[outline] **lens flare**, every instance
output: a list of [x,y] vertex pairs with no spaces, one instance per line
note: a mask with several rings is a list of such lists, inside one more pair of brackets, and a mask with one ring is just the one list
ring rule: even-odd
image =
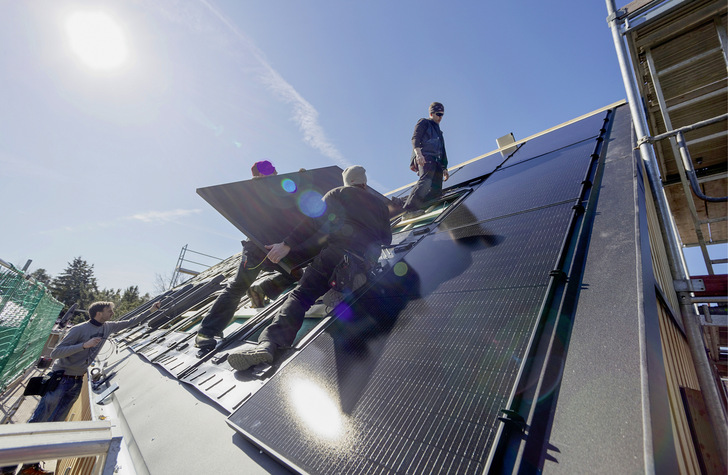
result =
[[404,276],[407,272],[408,271],[408,267],[406,263],[402,262],[397,262],[394,266],[393,270],[394,274],[400,277]]
[[298,201],[298,206],[301,212],[307,216],[312,217],[319,217],[323,215],[326,209],[326,206],[322,199],[322,195],[315,191],[310,190],[302,193]]
[[292,180],[288,178],[282,180],[281,185],[282,189],[287,192],[290,193],[295,193],[297,189],[297,187],[296,183]]
[[354,315],[352,310],[350,306],[345,302],[341,302],[335,307],[334,313],[336,316],[338,318],[345,321],[352,321]]

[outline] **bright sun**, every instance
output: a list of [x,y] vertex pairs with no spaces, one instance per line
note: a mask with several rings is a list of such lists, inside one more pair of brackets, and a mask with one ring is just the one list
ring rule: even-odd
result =
[[70,44],[73,51],[85,64],[94,69],[105,70],[117,68],[123,63],[127,56],[127,48],[122,30],[112,18],[102,12],[78,12],[71,15],[66,24],[67,31],[70,38]]

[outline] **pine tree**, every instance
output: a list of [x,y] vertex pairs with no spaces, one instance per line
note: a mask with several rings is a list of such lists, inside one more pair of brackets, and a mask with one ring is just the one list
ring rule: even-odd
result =
[[46,270],[42,268],[39,268],[28,275],[33,278],[37,281],[49,286],[53,278],[48,274]]
[[98,292],[96,278],[94,277],[93,266],[89,264],[79,256],[69,263],[67,268],[51,282],[51,291],[54,297],[66,305],[70,307],[73,303],[77,303],[81,309],[87,309],[94,299],[94,295]]

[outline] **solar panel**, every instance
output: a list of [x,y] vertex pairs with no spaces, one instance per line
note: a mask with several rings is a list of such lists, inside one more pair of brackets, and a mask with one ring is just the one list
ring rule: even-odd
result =
[[[528,159],[566,147],[582,141],[595,138],[600,135],[607,113],[593,115],[579,121],[528,141],[510,158],[505,162],[504,167],[514,165]],[[593,139],[588,141],[593,143]]]
[[482,158],[459,168],[449,169],[450,173],[450,179],[442,184],[446,188],[450,188],[484,176],[493,172],[506,159],[499,153]]
[[534,158],[526,162],[496,171],[466,201],[464,206],[453,211],[449,222],[460,221],[467,223],[471,220],[481,221],[567,200],[575,199],[578,195],[579,186],[585,178],[587,167],[591,160],[591,154],[594,150],[594,140],[578,143]]
[[[571,213],[570,205],[558,205],[493,221],[490,228],[494,234],[514,236],[493,246],[476,238],[453,238],[448,231],[426,237],[401,263],[407,268],[397,265],[330,328],[302,350],[299,354],[228,419],[231,425],[294,469],[312,473],[422,472],[426,468],[436,473],[474,473],[482,470],[500,408],[504,408],[543,297],[550,267],[556,258],[562,234]],[[544,256],[536,263],[522,250],[534,245],[542,246]],[[508,277],[502,278],[503,267],[508,266]]]
[[[595,140],[568,142],[568,133],[552,144],[558,149],[537,154],[537,158],[495,172],[429,234],[384,273],[362,297],[337,313],[337,319],[229,417],[228,424],[294,470],[311,473],[482,473],[494,437],[500,410],[505,408],[546,294],[550,271],[556,262],[581,184],[590,163]],[[586,128],[578,122],[572,130],[581,134]]]
[[[335,166],[318,169],[272,176],[201,188],[196,191],[203,198],[259,247],[281,241],[289,234],[292,228],[307,216],[318,216],[322,213],[321,206],[321,197],[328,191],[343,184],[340,167]],[[319,253],[323,236],[317,235],[303,243],[300,250],[293,251],[281,264],[288,271]]]
[[542,136],[537,137],[519,146],[518,150],[510,155],[507,161],[499,152],[458,168],[450,168],[451,178],[443,185],[447,188],[459,185],[491,173],[498,167],[504,168],[561,148],[569,146],[581,141],[598,137],[604,122],[606,113],[591,116]]

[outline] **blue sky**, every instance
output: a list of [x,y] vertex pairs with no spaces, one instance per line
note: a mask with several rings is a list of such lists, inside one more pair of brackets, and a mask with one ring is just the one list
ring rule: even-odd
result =
[[[18,265],[33,258],[32,270],[42,267],[55,277],[77,255],[93,264],[100,288],[136,286],[153,293],[156,274],[170,276],[182,246],[221,258],[240,252],[241,234],[194,192],[196,188],[248,179],[252,162],[269,158],[281,172],[335,165],[361,164],[367,169],[371,185],[384,193],[416,179],[408,167],[412,129],[433,99],[445,103],[446,112],[442,124],[451,164],[457,164],[496,149],[495,139],[512,131],[518,140],[612,103],[625,97],[603,3],[574,0],[557,3],[535,1],[379,1],[361,2],[209,0],[32,1],[0,0],[0,42],[6,46],[0,58],[0,200],[3,204],[3,232],[0,238],[0,258]],[[75,12],[101,12],[114,21],[124,41],[127,56],[116,68],[100,70],[84,61],[72,47],[69,20]]]

